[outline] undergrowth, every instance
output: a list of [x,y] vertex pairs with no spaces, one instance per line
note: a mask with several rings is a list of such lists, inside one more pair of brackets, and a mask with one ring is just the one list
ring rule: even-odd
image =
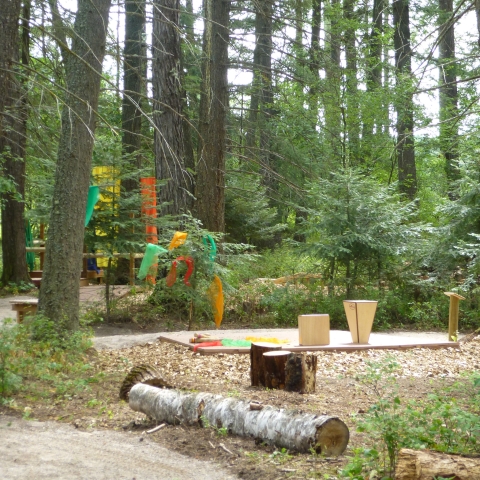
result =
[[89,384],[97,379],[91,375],[91,366],[87,363],[88,351],[92,345],[89,332],[69,332],[62,327],[61,322],[54,322],[42,316],[38,315],[34,317],[26,317],[23,324],[6,323],[0,329],[0,401],[7,404],[10,396],[20,390],[26,391],[31,395],[41,395],[46,391],[53,392],[59,395],[66,395],[74,391],[85,388]]
[[429,449],[447,453],[462,454],[480,454],[480,372],[471,373],[448,387],[443,387],[442,391],[431,394],[419,401],[406,400],[402,398],[397,381],[401,366],[391,357],[382,362],[368,362],[367,373],[358,377],[361,386],[376,398],[375,402],[357,424],[357,431],[365,433],[368,440],[365,445],[354,450],[354,455],[341,473],[342,477],[357,480],[366,480],[372,478],[393,479],[400,448]]

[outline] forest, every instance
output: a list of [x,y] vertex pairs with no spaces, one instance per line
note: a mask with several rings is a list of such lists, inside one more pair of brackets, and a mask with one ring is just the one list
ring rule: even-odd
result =
[[[175,230],[189,231],[193,250],[201,256],[203,236],[212,235],[220,246],[213,272],[223,277],[232,312],[242,316],[247,311],[268,313],[280,325],[294,322],[298,313],[329,309],[335,326],[343,316],[340,298],[379,299],[378,327],[444,328],[448,312],[445,290],[463,294],[461,329],[476,329],[479,325],[478,305],[480,221],[479,162],[478,157],[480,2],[471,1],[350,0],[152,1],[78,0],[78,5],[68,1],[0,0],[0,112],[0,166],[1,170],[2,286],[29,284],[25,224],[37,239],[41,228],[45,228],[46,248],[38,310],[48,318],[65,318],[67,330],[79,329],[78,284],[84,251],[105,253],[114,282],[125,281],[125,261],[113,259],[114,252],[144,252],[146,241],[140,178],[156,177],[156,225],[159,245],[167,244]],[[300,274],[312,277],[314,285],[298,290],[255,291],[244,288],[251,279]],[[106,201],[96,210],[88,227],[84,224],[89,186],[98,184]],[[205,265],[196,281],[208,281],[213,271]],[[159,260],[159,277],[165,271],[171,259]],[[103,180],[91,173],[100,167],[109,172]],[[156,290],[161,301],[166,295],[159,281]],[[246,302],[238,298],[246,295],[256,299]]]
[[[155,472],[142,478],[161,478],[164,458],[155,449],[156,463],[142,460],[140,448],[162,445],[191,457],[176,464],[191,479],[193,458],[213,462],[206,465],[246,480],[310,478],[370,480],[381,479],[479,479],[480,411],[479,339],[480,247],[480,0],[76,0],[0,0],[0,205],[1,213],[0,302],[0,431],[14,440],[0,442],[0,456],[23,479],[31,461],[36,474],[63,448],[68,458],[59,471],[85,472],[86,479],[118,471],[133,478],[135,460]],[[361,352],[329,348],[305,354],[312,366],[313,391],[277,389],[253,383],[252,361],[239,351],[205,355],[194,351],[195,345],[159,341],[158,332],[209,341],[214,327],[244,336],[256,333],[298,331],[297,316],[316,312],[330,315],[327,333],[347,329],[343,300],[378,302],[373,329],[385,338],[402,329],[418,336],[446,334],[450,308],[446,293],[461,301],[459,326],[437,350],[410,343],[408,350],[377,350],[363,342]],[[272,444],[256,435],[237,436],[228,422],[218,423],[198,402],[194,425],[180,424],[177,413],[169,424],[130,404],[130,392],[173,386],[162,393],[222,397],[228,405],[242,404],[247,416],[259,418],[272,408],[345,424],[343,450],[330,457],[316,434],[299,454],[289,443]],[[102,269],[102,304],[85,312],[80,285],[86,267]],[[42,440],[46,423],[16,450],[25,419],[50,422],[59,449]],[[11,308],[27,292],[37,314],[10,320]],[[101,468],[93,461],[96,453],[108,454],[109,433],[122,435],[120,453],[104,457]],[[88,434],[89,449],[76,454],[80,467],[74,462],[72,438]],[[409,467],[422,457],[431,474],[418,467],[416,478]],[[41,270],[40,290],[33,289],[33,271]],[[113,291],[123,287],[128,296],[113,302]],[[50,457],[30,453],[32,445],[40,451],[48,445]],[[144,374],[152,370],[160,376],[146,385]]]

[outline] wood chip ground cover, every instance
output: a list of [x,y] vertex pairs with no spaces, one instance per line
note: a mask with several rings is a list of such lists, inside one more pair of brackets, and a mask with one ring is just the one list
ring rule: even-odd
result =
[[213,460],[222,464],[240,477],[251,480],[261,478],[265,480],[307,478],[337,478],[337,472],[346,463],[354,448],[362,445],[364,438],[355,431],[356,419],[369,409],[376,398],[359,380],[358,376],[366,372],[368,362],[392,358],[401,365],[397,378],[403,399],[422,399],[429,393],[450,384],[464,373],[480,369],[480,342],[474,341],[461,345],[460,349],[416,349],[405,351],[372,350],[352,353],[342,352],[316,352],[318,363],[316,393],[308,395],[250,387],[249,356],[223,354],[203,356],[180,346],[168,343],[154,343],[117,350],[104,350],[94,353],[89,360],[97,372],[103,372],[99,382],[75,395],[53,395],[49,398],[34,397],[25,393],[18,395],[8,411],[40,420],[54,420],[68,422],[82,429],[103,428],[124,430],[126,435],[137,435],[140,440],[153,425],[142,415],[132,411],[125,402],[118,400],[119,387],[125,375],[133,365],[150,364],[162,372],[166,380],[180,388],[214,393],[262,402],[276,407],[337,416],[347,424],[351,433],[350,444],[344,456],[333,459],[276,450],[272,447],[260,444],[254,440],[225,435],[217,429],[196,429],[180,426],[167,426],[148,436],[166,446],[196,458]]

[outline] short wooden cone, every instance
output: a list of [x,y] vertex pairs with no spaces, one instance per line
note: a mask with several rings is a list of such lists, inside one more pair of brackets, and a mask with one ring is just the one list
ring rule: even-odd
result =
[[265,387],[272,389],[285,389],[285,367],[287,359],[291,352],[286,350],[281,350],[277,351],[272,351],[263,353],[264,367],[264,373]]
[[364,344],[368,343],[373,323],[378,302],[377,301],[363,300],[344,300],[344,307],[353,343]]

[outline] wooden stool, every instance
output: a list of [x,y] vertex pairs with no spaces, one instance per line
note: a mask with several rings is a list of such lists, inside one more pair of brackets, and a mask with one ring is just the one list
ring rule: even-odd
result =
[[37,310],[38,303],[38,299],[17,299],[13,300],[9,300],[12,305],[12,310],[17,312],[17,323],[22,323],[23,319],[26,314],[35,314]]

